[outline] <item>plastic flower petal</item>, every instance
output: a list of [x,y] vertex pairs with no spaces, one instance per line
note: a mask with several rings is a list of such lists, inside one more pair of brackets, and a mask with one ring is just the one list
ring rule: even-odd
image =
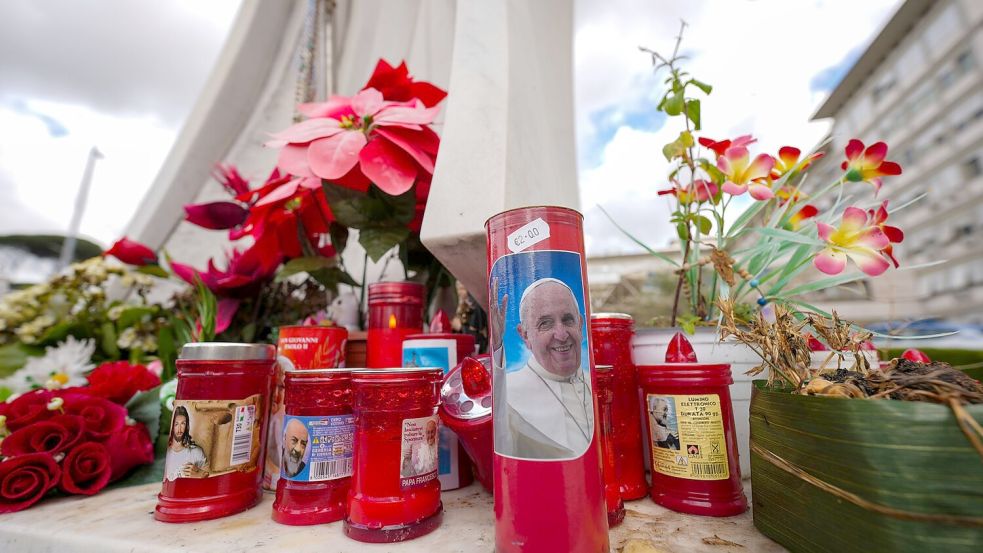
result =
[[204,228],[215,230],[223,230],[230,229],[241,224],[248,215],[248,211],[239,204],[232,202],[210,202],[212,203],[185,205],[186,221]]
[[847,160],[841,164],[841,168],[846,171],[845,179],[850,182],[868,182],[875,186],[875,191],[879,191],[882,184],[881,177],[898,175],[902,173],[901,166],[895,162],[885,161],[888,147],[884,142],[877,142],[864,149],[864,143],[857,139],[851,139],[845,149]]
[[814,265],[822,272],[832,275],[839,274],[846,267],[847,257],[854,262],[862,272],[871,276],[877,276],[886,271],[890,264],[880,252],[891,244],[886,235],[875,225],[871,224],[867,212],[857,207],[848,207],[844,211],[839,228],[821,222],[817,223],[819,238],[828,244],[814,259]]
[[789,173],[795,173],[800,172],[807,168],[812,162],[823,157],[825,153],[817,152],[812,154],[800,160],[801,152],[797,147],[785,146],[780,149],[774,167],[771,172],[771,177],[776,180]]
[[734,147],[746,147],[757,141],[750,135],[742,135],[732,140],[728,139],[717,141],[713,139],[705,137],[698,138],[698,142],[703,146],[715,152],[718,157],[724,155],[727,149]]
[[103,256],[112,256],[129,265],[140,266],[150,265],[158,263],[157,256],[152,249],[140,243],[125,237],[119,240],[108,250],[103,253]]
[[717,168],[725,175],[725,181],[722,186],[723,191],[732,195],[740,195],[750,190],[752,196],[757,200],[767,200],[775,195],[768,185],[757,181],[765,181],[774,167],[775,159],[766,154],[760,154],[751,162],[748,150],[744,147],[739,146],[729,148],[717,160]]
[[818,214],[818,208],[810,204],[808,204],[803,206],[790,217],[787,223],[787,227],[789,230],[796,231],[802,227],[803,222],[814,217]]
[[674,181],[673,188],[658,191],[658,195],[671,195],[675,196],[680,204],[685,205],[695,202],[701,203],[716,198],[719,188],[716,183],[707,180],[697,179],[690,185],[683,186]]
[[900,228],[884,224],[889,216],[887,209],[888,202],[886,199],[876,210],[872,209],[867,211],[872,224],[878,227],[883,232],[890,242],[881,252],[894,264],[896,269],[899,265],[897,260],[893,254],[893,246],[890,244],[901,243],[904,239],[904,233]]

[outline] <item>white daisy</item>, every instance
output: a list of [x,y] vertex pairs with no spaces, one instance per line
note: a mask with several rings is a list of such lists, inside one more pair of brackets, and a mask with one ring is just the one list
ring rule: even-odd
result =
[[94,368],[91,359],[96,347],[95,341],[91,339],[78,340],[69,335],[64,342],[47,348],[43,356],[30,358],[22,368],[0,383],[17,395],[38,387],[58,388],[87,385],[85,374]]

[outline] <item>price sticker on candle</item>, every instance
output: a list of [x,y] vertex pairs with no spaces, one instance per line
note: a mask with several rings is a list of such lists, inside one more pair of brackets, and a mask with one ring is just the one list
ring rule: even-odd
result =
[[508,237],[508,247],[511,252],[516,253],[520,252],[544,240],[550,238],[550,227],[542,218],[538,218],[511,233]]

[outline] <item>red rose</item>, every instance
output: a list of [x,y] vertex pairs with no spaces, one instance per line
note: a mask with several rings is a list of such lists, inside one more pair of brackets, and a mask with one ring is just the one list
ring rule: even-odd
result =
[[123,428],[127,414],[126,409],[104,398],[76,393],[70,393],[63,396],[64,402],[63,409],[66,414],[78,415],[84,419],[85,427],[91,437],[98,441],[104,441],[114,433],[119,431]]
[[0,463],[0,514],[15,512],[28,508],[39,500],[51,489],[57,485],[61,476],[61,469],[51,455],[46,453],[32,453],[8,459]]
[[96,368],[87,376],[88,386],[74,390],[86,394],[102,397],[121,405],[125,405],[137,392],[148,390],[160,384],[160,378],[146,367],[142,365],[132,365],[125,361],[103,363]]
[[111,458],[109,450],[102,443],[94,442],[85,442],[72,449],[66,456],[62,463],[62,473],[59,485],[60,490],[67,493],[86,495],[93,495],[105,487],[109,482],[111,475]]
[[47,453],[54,455],[67,451],[81,441],[85,435],[84,420],[80,417],[72,415],[59,415],[50,419],[35,422],[14,432],[0,442],[0,454],[6,457],[10,457],[32,453]]
[[111,473],[110,482],[116,481],[124,476],[134,468],[138,466],[152,463],[155,459],[153,442],[145,425],[139,423],[134,425],[127,425],[120,431],[115,433],[105,442],[105,446],[109,450],[111,458]]
[[52,417],[58,413],[48,410],[46,405],[54,395],[51,391],[39,389],[24,394],[7,404],[4,414],[7,418],[6,425],[11,431],[15,431],[39,420],[44,420]]

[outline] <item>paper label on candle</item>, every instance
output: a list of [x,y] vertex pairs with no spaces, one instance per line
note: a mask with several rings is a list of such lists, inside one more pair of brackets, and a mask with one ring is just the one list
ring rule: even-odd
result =
[[260,452],[260,442],[264,408],[261,396],[257,394],[241,400],[175,400],[167,452],[165,459],[165,479],[174,480],[181,478],[209,478],[235,471],[246,472],[256,469]]
[[[453,339],[415,339],[403,341],[403,367],[440,367],[446,375],[458,359],[457,348],[457,341]],[[441,488],[445,490],[455,489],[461,486],[459,470],[458,447],[458,441],[455,433],[441,424],[439,429],[438,450],[438,477],[441,483]]]
[[400,484],[402,489],[417,487],[437,479],[438,457],[438,416],[434,416],[409,419],[404,419],[402,423],[401,457],[400,470]]
[[724,480],[730,478],[722,413],[719,396],[715,394],[701,395],[665,395],[647,394],[646,399],[650,442],[653,462],[653,470],[665,475],[695,480]]
[[332,480],[351,476],[353,471],[353,456],[354,414],[330,416],[303,416],[287,415],[282,430],[282,448],[280,452],[281,466],[281,477],[293,481],[308,482]]
[[575,459],[584,455],[591,446],[595,435],[589,337],[586,311],[588,299],[583,273],[582,256],[574,251],[542,250],[508,254],[498,259],[489,272],[490,294],[489,318],[492,322],[493,398],[494,449],[497,454],[513,458],[546,461]]
[[520,252],[544,240],[550,238],[550,227],[542,218],[538,218],[508,235],[508,248],[514,253]]

